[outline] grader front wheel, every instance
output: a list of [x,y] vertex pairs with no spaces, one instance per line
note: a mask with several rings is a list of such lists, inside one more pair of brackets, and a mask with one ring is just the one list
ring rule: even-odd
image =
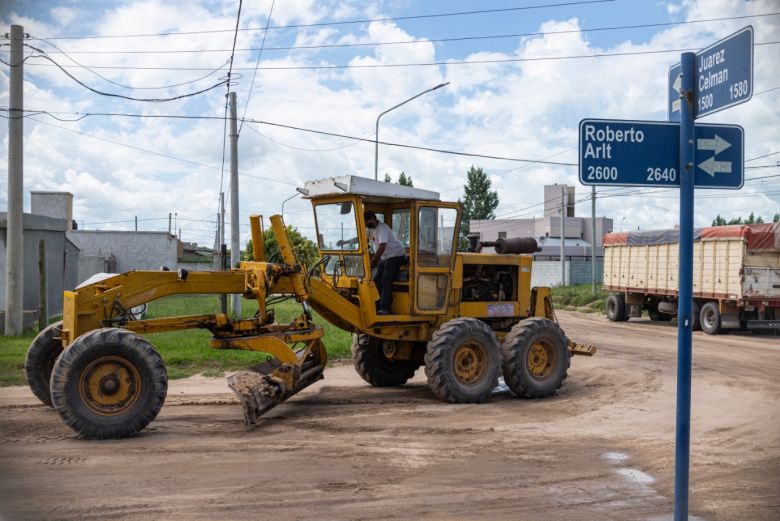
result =
[[505,381],[512,391],[519,396],[534,398],[549,396],[559,388],[566,377],[570,361],[566,336],[558,324],[545,318],[530,318],[515,325],[506,337],[502,348],[503,354],[502,368]]
[[364,334],[353,334],[351,350],[354,367],[363,380],[375,387],[386,387],[399,386],[404,384],[413,377],[418,365],[412,361],[394,360],[388,359],[383,352],[381,339]]
[[125,438],[135,434],[144,428],[156,417],[163,405],[167,391],[167,374],[162,359],[153,346],[141,337],[127,330],[116,328],[105,328],[92,331],[81,336],[61,355],[53,369],[50,383],[53,406],[65,423],[83,437],[93,439]]
[[442,325],[434,334],[428,344],[425,359],[425,369],[429,386],[437,397],[453,403],[483,403],[489,396],[496,383],[500,364],[499,345],[495,334],[487,324],[474,318],[456,318]]

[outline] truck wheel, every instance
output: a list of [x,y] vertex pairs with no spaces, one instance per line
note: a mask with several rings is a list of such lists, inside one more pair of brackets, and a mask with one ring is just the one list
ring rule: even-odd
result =
[[365,334],[353,334],[351,349],[354,367],[363,380],[375,387],[389,387],[402,385],[412,378],[417,369],[418,365],[411,361],[398,361],[389,359],[384,355],[382,347],[382,340]]
[[53,406],[65,423],[84,438],[95,439],[125,438],[133,435],[145,428],[158,414],[165,400],[167,389],[167,373],[161,357],[149,342],[132,332],[117,328],[103,328],[86,333],[78,338],[60,357],[53,368],[50,387]]
[[502,348],[503,354],[502,368],[505,381],[512,391],[519,396],[530,398],[540,398],[554,394],[561,386],[567,375],[570,359],[567,340],[563,331],[557,323],[545,318],[530,318],[515,325],[507,335]]
[[694,301],[692,305],[692,331],[697,331],[701,330],[700,309],[700,305]]
[[57,359],[63,350],[60,338],[62,327],[62,320],[50,325],[37,334],[28,349],[25,362],[26,378],[29,386],[35,396],[45,405],[52,406],[49,384],[51,373]]
[[715,335],[719,333],[720,329],[721,320],[718,303],[713,301],[705,303],[701,308],[700,315],[700,320],[701,330],[705,333],[711,335]]
[[607,302],[607,316],[610,321],[618,322],[628,321],[628,316],[626,311],[624,295],[609,295]]
[[485,401],[490,395],[497,382],[500,364],[500,350],[498,340],[493,330],[485,323],[475,318],[461,317],[446,322],[435,332],[428,343],[425,358],[425,370],[429,386],[435,395],[441,399],[454,403],[480,403]]

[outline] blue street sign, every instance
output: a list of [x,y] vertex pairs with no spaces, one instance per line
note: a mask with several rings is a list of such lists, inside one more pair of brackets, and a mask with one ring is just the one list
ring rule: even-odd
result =
[[[680,187],[679,161],[680,153],[680,124],[672,122],[631,121],[619,120],[585,119],[580,122],[579,133],[579,176],[581,184],[593,186],[647,186]],[[740,189],[744,182],[744,131],[739,125],[727,125],[696,124],[695,131],[696,164],[694,174],[694,183],[697,188]]]
[[[753,26],[748,26],[696,54],[695,81],[694,117],[698,118],[747,101],[753,96]],[[669,69],[668,80],[669,95],[668,100],[668,120],[673,121],[680,121],[680,75],[681,65],[678,63]]]

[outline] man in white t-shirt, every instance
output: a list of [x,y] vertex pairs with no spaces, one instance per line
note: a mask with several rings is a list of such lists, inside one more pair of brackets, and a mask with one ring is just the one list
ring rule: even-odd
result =
[[378,268],[374,280],[380,291],[381,296],[377,314],[382,315],[391,314],[392,294],[393,282],[404,259],[405,249],[403,245],[395,236],[391,228],[383,222],[379,222],[373,211],[366,211],[364,215],[369,241],[373,243],[375,252],[371,262],[371,268]]
[[[380,299],[377,312],[378,315],[391,315],[392,294],[393,282],[405,257],[405,249],[403,245],[395,236],[391,228],[386,224],[379,221],[373,211],[365,211],[364,216],[366,231],[370,242],[374,247],[374,254],[371,260],[371,268],[377,268],[376,273],[373,279],[380,292]],[[344,244],[349,241],[337,241]]]

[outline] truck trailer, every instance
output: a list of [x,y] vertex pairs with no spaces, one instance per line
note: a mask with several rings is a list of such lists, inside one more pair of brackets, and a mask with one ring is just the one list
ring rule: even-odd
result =
[[[769,330],[780,331],[780,223],[696,228],[694,232],[693,270],[693,328],[709,334],[716,334],[725,329]],[[679,229],[610,233],[604,237],[604,290],[611,292],[607,304],[607,315],[610,321],[626,321],[633,317],[640,317],[645,309],[651,321],[671,320],[677,313],[678,285]]]

